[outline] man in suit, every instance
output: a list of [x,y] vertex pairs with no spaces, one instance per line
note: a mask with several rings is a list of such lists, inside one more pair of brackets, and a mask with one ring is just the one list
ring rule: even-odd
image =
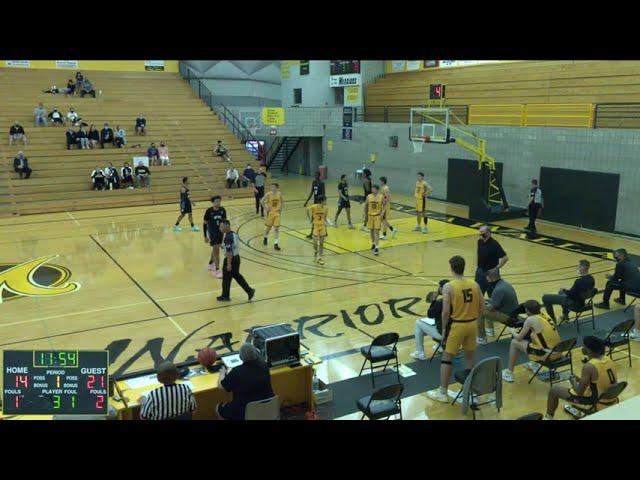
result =
[[17,155],[14,159],[13,165],[14,167],[14,171],[18,173],[22,180],[24,174],[27,180],[29,178],[32,172],[28,165],[28,161],[23,152],[19,151]]

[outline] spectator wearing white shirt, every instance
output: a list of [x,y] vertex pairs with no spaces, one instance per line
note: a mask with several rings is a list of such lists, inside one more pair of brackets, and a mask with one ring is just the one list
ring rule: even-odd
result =
[[236,168],[232,167],[231,167],[227,170],[226,175],[226,184],[228,189],[234,188],[233,186],[234,184],[236,188],[240,188],[239,181],[239,174]]
[[106,176],[104,171],[97,166],[96,167],[91,174],[93,185],[93,190],[105,190],[105,180]]
[[128,184],[129,185],[128,189],[133,189],[134,180],[133,179],[133,170],[126,161],[121,170],[121,183],[123,187]]
[[169,151],[164,142],[165,141],[162,141],[159,148],[158,149],[159,160],[161,165],[166,166],[170,166],[171,164],[169,157]]
[[17,121],[10,127],[9,136],[9,145],[13,145],[13,141],[16,140],[16,141],[21,140],[23,141],[24,145],[27,145],[27,138],[23,127]]
[[124,148],[126,145],[126,134],[125,130],[118,125],[116,126],[115,135],[115,145],[119,148]]
[[68,113],[67,114],[67,119],[73,126],[77,126],[80,124],[81,118],[74,109],[75,108],[71,107]]
[[58,108],[54,108],[49,114],[48,116],[50,120],[51,120],[53,125],[62,125],[64,124],[64,120],[62,114],[56,109]]

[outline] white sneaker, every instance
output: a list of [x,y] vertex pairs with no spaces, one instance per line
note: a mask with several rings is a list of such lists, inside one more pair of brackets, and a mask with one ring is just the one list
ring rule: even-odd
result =
[[378,238],[381,240],[385,240],[387,239],[386,235],[382,235]]
[[392,238],[395,238],[397,234],[397,229],[394,229],[392,232]]
[[512,373],[511,371],[507,369],[503,369],[502,372],[502,379],[507,382],[514,382],[514,378]]
[[449,396],[446,394],[441,393],[439,386],[435,389],[427,392],[427,396],[431,399],[440,402],[445,403],[450,403]]
[[426,357],[424,352],[415,351],[410,354],[410,356],[411,358],[422,361],[426,360]]
[[579,419],[585,416],[585,414],[574,407],[568,404],[564,404],[564,410],[575,418]]
[[528,362],[523,366],[533,372],[535,372],[538,370],[539,366],[539,364],[535,362]]
[[327,218],[327,222],[330,226],[335,227],[337,226],[332,220],[328,219]]
[[636,341],[640,341],[640,333],[637,329],[633,328],[629,333],[629,339],[632,340]]
[[428,228],[426,226],[422,229],[422,233],[424,234],[427,234],[428,232]]
[[486,339],[486,338],[477,337],[476,341],[478,345],[486,345],[488,343]]
[[360,230],[363,232],[368,232],[370,231],[367,227],[363,226]]
[[415,227],[410,231],[415,232],[420,232],[420,228],[421,227],[417,226]]
[[495,336],[495,332],[493,328],[485,328],[485,333],[487,336],[491,336],[491,337]]

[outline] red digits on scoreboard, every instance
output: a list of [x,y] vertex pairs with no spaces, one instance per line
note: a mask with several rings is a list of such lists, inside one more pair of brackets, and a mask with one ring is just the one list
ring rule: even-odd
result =
[[22,385],[24,388],[28,388],[28,376],[26,375],[16,375],[15,380],[15,384],[16,388],[20,388]]
[[102,409],[104,404],[104,395],[98,395],[97,397],[96,404],[95,402],[96,409]]
[[21,397],[17,396],[15,398],[15,407],[17,410],[20,406],[20,398]]
[[87,386],[88,389],[93,389],[95,381],[95,375],[88,375]]

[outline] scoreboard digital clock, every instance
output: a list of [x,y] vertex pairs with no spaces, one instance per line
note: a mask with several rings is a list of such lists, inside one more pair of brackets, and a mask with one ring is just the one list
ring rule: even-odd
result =
[[429,99],[432,100],[437,100],[444,99],[445,97],[445,85],[441,84],[431,84],[429,87]]
[[106,415],[108,411],[109,378],[108,373],[108,351],[71,351],[65,350],[47,351],[43,350],[23,351],[8,350],[3,352],[3,414],[81,414]]

